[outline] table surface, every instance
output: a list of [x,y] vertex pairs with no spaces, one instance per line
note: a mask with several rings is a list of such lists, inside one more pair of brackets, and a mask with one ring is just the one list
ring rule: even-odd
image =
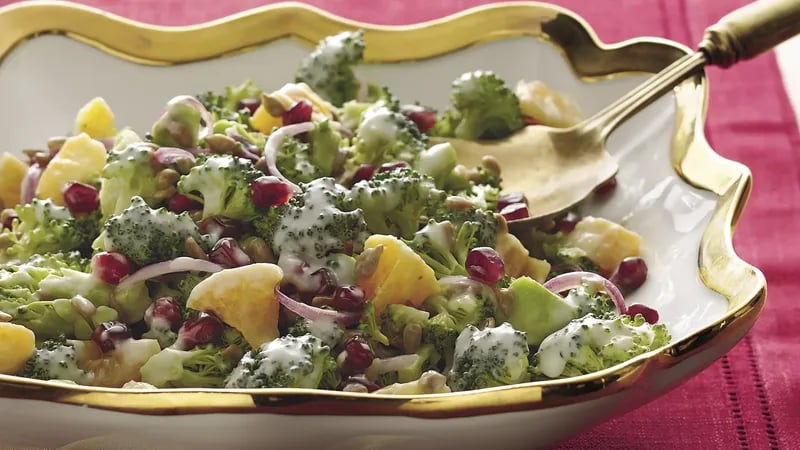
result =
[[[792,232],[800,227],[800,136],[798,129],[800,106],[800,38],[796,38],[766,55],[728,70],[707,69],[711,93],[707,125],[707,139],[721,155],[748,164],[754,175],[752,196],[736,231],[734,243],[739,254],[766,273],[769,289],[767,305],[752,331],[730,352],[700,374],[656,400],[636,410],[598,426],[562,444],[559,448],[778,448],[785,449],[800,448],[800,318],[800,303],[794,297],[800,282],[794,272],[800,265],[799,241]],[[747,0],[551,0],[585,17],[603,41],[613,42],[642,35],[661,36],[692,46],[699,42],[704,28],[735,8],[744,5]],[[267,0],[233,0],[225,2],[214,0],[84,0],[80,1],[135,20],[164,25],[186,25],[210,20],[257,6],[276,2]],[[352,19],[383,24],[407,24],[435,18],[490,1],[484,0],[307,0],[311,4]],[[620,20],[608,13],[613,9],[638,20]],[[0,6],[14,2],[0,0]]]

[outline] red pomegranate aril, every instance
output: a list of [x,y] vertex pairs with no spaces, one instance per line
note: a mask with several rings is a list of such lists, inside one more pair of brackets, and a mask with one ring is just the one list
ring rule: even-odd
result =
[[354,285],[344,285],[336,287],[334,291],[330,305],[340,311],[358,312],[364,309],[366,297],[364,291],[361,287]]
[[19,217],[14,209],[9,208],[2,211],[2,218],[3,218],[1,226],[2,226],[2,229],[6,229],[11,230],[13,227],[14,222],[19,220]]
[[389,172],[401,169],[410,168],[410,164],[404,161],[397,161],[393,162],[383,163],[378,170],[379,173]]
[[435,126],[437,120],[436,115],[433,111],[422,108],[417,108],[419,109],[404,111],[404,115],[416,124],[421,133],[425,133]]
[[363,373],[372,363],[374,359],[374,354],[366,341],[361,336],[353,336],[344,343],[343,359],[340,359],[341,363],[341,371],[343,375],[353,375]]
[[95,342],[101,349],[105,353],[112,351],[116,346],[117,342],[131,338],[131,333],[126,324],[117,321],[103,322],[94,330],[91,336],[91,340]]
[[124,254],[116,252],[99,252],[92,259],[91,268],[92,274],[108,284],[116,285],[124,278],[132,272],[132,265],[130,261]]
[[528,203],[527,199],[522,192],[511,192],[498,196],[498,210],[502,210],[507,206],[520,203],[527,205]]
[[202,220],[199,226],[200,232],[203,234],[208,234],[217,239],[228,237],[237,238],[241,237],[244,232],[244,224],[237,220],[222,216],[212,216]]
[[500,210],[500,214],[507,220],[518,220],[527,218],[529,215],[528,206],[524,203],[514,203],[506,206]]
[[648,270],[646,263],[641,257],[628,257],[622,260],[610,277],[609,280],[619,287],[625,293],[629,293],[640,287],[646,281]]
[[301,100],[293,105],[290,109],[284,112],[282,116],[283,125],[287,125],[312,121],[311,120],[313,109],[311,103],[306,100]]
[[222,266],[228,268],[237,267],[252,264],[252,260],[240,246],[236,239],[230,237],[226,237],[217,241],[209,254],[209,260]]
[[178,337],[174,346],[180,350],[189,350],[197,346],[219,341],[222,337],[224,330],[224,324],[215,314],[208,312],[202,312],[194,318],[188,319],[183,323],[178,332]]
[[181,194],[174,194],[170,199],[168,203],[167,208],[171,211],[177,213],[194,210],[201,208],[202,206],[200,203],[188,197]]
[[581,221],[582,217],[575,212],[569,211],[558,223],[558,227],[561,232],[565,233],[569,233],[574,230],[577,224]]
[[376,169],[373,165],[369,164],[362,164],[356,171],[353,177],[352,181],[354,184],[360,181],[369,180],[375,175]]
[[249,111],[251,115],[255,113],[258,108],[261,104],[260,99],[254,98],[247,98],[240,100],[237,104],[237,111],[240,111],[245,108]]
[[594,192],[596,196],[604,197],[608,196],[615,191],[617,186],[617,182],[616,177],[612,177],[595,188]]
[[468,254],[465,263],[467,271],[470,277],[477,280],[491,285],[502,279],[505,274],[505,266],[503,261],[499,254],[493,249],[489,247],[478,247],[471,250]]
[[289,201],[292,195],[292,189],[288,184],[273,176],[264,176],[255,180],[251,185],[252,200],[256,207],[264,209],[284,204]]
[[62,190],[65,205],[74,216],[82,214],[87,214],[96,211],[99,207],[99,197],[98,190],[94,187],[90,185],[78,182],[68,182]]
[[144,316],[144,320],[148,327],[152,329],[154,321],[160,321],[169,325],[170,329],[174,331],[178,331],[183,321],[183,316],[180,305],[173,297],[160,297],[153,302],[146,310]]
[[628,307],[628,313],[631,317],[635,317],[637,314],[641,314],[644,318],[647,323],[651,324],[655,324],[659,321],[659,316],[658,312],[654,309],[649,307],[642,304],[633,304]]

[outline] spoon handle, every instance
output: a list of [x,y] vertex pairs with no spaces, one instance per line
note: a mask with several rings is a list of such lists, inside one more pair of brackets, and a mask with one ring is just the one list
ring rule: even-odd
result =
[[706,54],[710,64],[722,67],[728,67],[742,60],[750,59],[770,49],[800,32],[800,0],[761,0],[749,4],[725,16],[706,30],[698,49]]

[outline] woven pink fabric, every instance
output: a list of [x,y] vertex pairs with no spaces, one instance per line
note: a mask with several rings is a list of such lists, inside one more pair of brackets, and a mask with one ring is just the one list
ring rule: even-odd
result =
[[[559,448],[698,448],[715,449],[754,448],[800,449],[800,317],[800,302],[794,297],[800,289],[800,277],[793,272],[800,267],[800,238],[793,233],[800,228],[800,137],[773,54],[725,70],[709,69],[711,91],[707,135],[712,145],[724,156],[746,163],[754,174],[754,190],[735,237],[737,252],[766,273],[770,296],[762,315],[750,334],[728,354],[699,375],[646,406],[597,427],[565,443]],[[552,0],[583,16],[591,23],[602,40],[611,42],[642,35],[661,36],[693,46],[700,40],[704,28],[729,11],[744,4],[746,0]],[[140,21],[164,25],[186,25],[205,21],[273,2],[261,0],[83,0],[85,4]],[[312,0],[306,2],[348,18],[380,24],[406,24],[436,18],[489,1],[481,0]],[[12,2],[0,0],[1,6]]]

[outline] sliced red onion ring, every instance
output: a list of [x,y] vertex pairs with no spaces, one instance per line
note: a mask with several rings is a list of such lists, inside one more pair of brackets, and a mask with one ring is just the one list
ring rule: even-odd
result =
[[28,168],[21,184],[20,204],[28,204],[34,199],[39,180],[41,176],[43,169],[39,164],[31,164]]
[[162,165],[168,165],[173,164],[179,160],[184,159],[190,159],[193,163],[196,159],[194,154],[184,149],[172,147],[161,147],[154,151],[153,156],[158,163]]
[[124,278],[117,286],[119,288],[124,288],[133,284],[163,275],[173,273],[190,271],[215,273],[224,269],[223,267],[215,263],[205,260],[188,257],[179,257],[172,260],[157,263],[143,267],[132,274]]
[[200,114],[205,126],[201,129],[200,134],[201,139],[213,132],[213,118],[211,114],[201,102],[193,96],[187,95],[179,95],[174,97],[168,102],[167,107],[171,106],[178,103],[184,103],[197,109]]
[[580,286],[584,281],[593,282],[600,284],[605,292],[609,294],[620,314],[627,314],[627,307],[625,304],[623,295],[617,287],[609,280],[597,274],[590,272],[572,272],[556,276],[544,283],[544,287],[556,293],[559,293],[573,289]]
[[107,151],[109,151],[114,148],[115,138],[113,137],[107,137],[105,138],[97,138],[96,140],[102,143]]
[[286,138],[300,134],[312,131],[315,125],[313,122],[303,122],[284,126],[274,131],[269,137],[265,145],[264,155],[269,174],[278,178],[282,181],[288,184],[295,193],[301,192],[301,188],[283,176],[277,168],[276,161],[278,149]]
[[302,317],[309,320],[317,320],[321,318],[329,318],[335,320],[345,327],[348,327],[357,323],[360,319],[362,313],[345,312],[341,312],[319,308],[297,301],[280,291],[277,285],[274,290],[276,296],[281,304],[289,310]]

